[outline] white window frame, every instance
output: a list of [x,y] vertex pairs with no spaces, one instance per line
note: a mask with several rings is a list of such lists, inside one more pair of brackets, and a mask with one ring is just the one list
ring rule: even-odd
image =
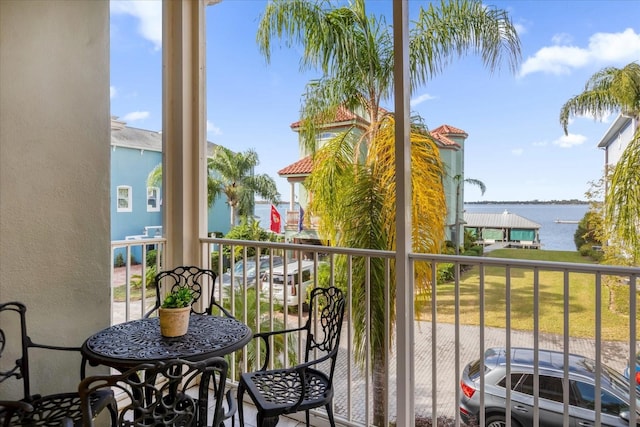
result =
[[[147,187],[147,212],[156,212],[160,211],[160,190],[159,188],[154,186],[149,186],[151,187]],[[155,198],[155,207],[151,206],[149,202],[152,198]],[[150,194],[151,192],[155,193],[153,197],[149,197],[154,194]]]
[[[117,199],[117,212],[132,212],[132,186],[122,185],[117,187],[116,195]],[[120,193],[122,189],[127,191],[127,195],[121,197]],[[126,206],[121,206],[121,200],[126,202]]]

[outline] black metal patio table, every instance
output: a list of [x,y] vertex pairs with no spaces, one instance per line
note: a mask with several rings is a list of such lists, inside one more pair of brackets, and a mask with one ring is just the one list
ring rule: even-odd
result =
[[221,316],[191,314],[188,331],[185,335],[173,338],[163,337],[160,333],[159,321],[158,317],[135,320],[111,326],[89,337],[83,344],[81,348],[82,353],[89,363],[94,366],[100,364],[112,367],[122,371],[136,366],[142,363],[153,362],[175,358],[179,358],[191,361],[199,361],[215,356],[223,356],[244,347],[251,339],[252,331],[247,325],[233,318]]

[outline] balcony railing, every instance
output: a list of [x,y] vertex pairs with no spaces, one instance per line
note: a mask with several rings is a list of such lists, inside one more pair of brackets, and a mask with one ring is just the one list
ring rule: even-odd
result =
[[[161,268],[166,240],[162,238],[145,238],[147,239],[111,241],[112,264],[111,285],[111,323],[116,324],[135,319],[139,319],[155,302],[155,292],[153,288],[145,286]],[[151,264],[146,261],[151,258],[156,259]]]
[[[459,256],[412,254],[409,261],[413,271],[427,267],[431,273],[426,283],[407,283],[416,290],[415,341],[410,351],[414,354],[415,378],[399,380],[413,382],[416,417],[448,420],[462,426],[459,415],[461,369],[470,362],[481,358],[487,348],[498,346],[549,349],[583,355],[596,360],[596,389],[605,364],[621,372],[631,362],[633,367],[638,344],[638,280],[640,268]],[[293,288],[284,286],[284,297],[267,291],[260,298],[261,304],[256,304],[255,285],[261,290],[261,275],[254,280],[248,272],[234,273],[235,264],[241,260],[256,260],[256,253],[266,256],[271,268],[279,256],[285,265],[307,259],[313,264],[312,286],[331,284],[346,288],[348,301],[335,380],[334,410],[338,424],[349,426],[374,426],[374,414],[383,417],[384,426],[396,420],[396,356],[400,350],[395,339],[392,268],[395,254],[391,252],[305,245],[213,239],[201,239],[204,253],[210,254],[208,268],[228,274],[229,283],[236,283],[236,296],[230,299],[224,285],[215,287],[215,294],[235,315],[256,330],[299,325],[305,318],[304,298],[289,298]],[[138,290],[140,301],[114,304],[120,310],[126,310],[126,315],[113,315],[114,319],[137,317],[153,299]],[[612,287],[629,287],[623,293],[628,300],[628,311],[617,316],[623,321],[612,326],[610,319],[617,303],[610,298]],[[240,372],[251,368],[249,349],[234,354],[231,377],[235,379]],[[280,347],[280,360],[286,363],[304,350],[301,339]],[[562,295],[550,294],[547,281],[552,280],[563,283]],[[446,265],[454,273],[450,281],[438,280],[438,269]],[[630,405],[630,425],[635,425],[639,402],[632,399]],[[595,426],[601,422],[601,398],[596,395]],[[364,283],[354,282],[355,267],[365,270]],[[324,410],[315,413],[314,425],[325,425]],[[564,425],[569,425],[569,405],[564,403]],[[163,239],[151,239],[144,242],[162,248]],[[537,381],[534,390],[534,402],[537,410],[539,391]],[[373,289],[382,291],[382,299],[372,299]],[[113,242],[119,248],[141,242]],[[485,400],[485,384],[481,381],[480,402]],[[477,422],[484,426],[486,413],[480,412]],[[374,266],[381,266],[381,274],[373,277]],[[356,313],[362,313],[364,322],[356,322]],[[629,383],[629,394],[635,393],[635,384]],[[591,311],[591,316],[577,316],[584,310]],[[371,352],[374,345],[387,351]],[[506,400],[510,400],[512,392],[506,389]],[[375,335],[381,329],[388,332]]]

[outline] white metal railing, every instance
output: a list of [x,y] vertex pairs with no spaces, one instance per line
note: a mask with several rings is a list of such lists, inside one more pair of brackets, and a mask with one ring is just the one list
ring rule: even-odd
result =
[[[152,287],[146,286],[157,270],[158,272],[163,264],[164,248],[167,240],[163,238],[147,238],[143,239],[112,241],[111,246],[112,271],[111,278],[111,324],[117,324],[126,321],[141,318],[144,314],[155,302],[155,291]],[[156,253],[155,264],[148,265],[147,256],[153,249]]]
[[[638,345],[638,280],[640,268],[446,255],[410,254],[410,264],[413,269],[429,266],[432,272],[431,283],[435,283],[437,267],[446,264],[453,265],[454,277],[446,286],[439,284],[436,291],[417,296],[428,304],[416,318],[413,352],[415,361],[414,394],[416,416],[435,419],[443,417],[460,426],[459,408],[461,371],[466,364],[481,357],[491,346],[544,348],[579,354],[596,359],[596,389],[599,385],[603,362],[620,372],[629,362],[633,366]],[[207,267],[227,275],[221,282],[236,283],[239,297],[228,298],[224,286],[214,286],[213,293],[238,318],[256,330],[259,324],[263,328],[292,327],[303,321],[306,315],[301,298],[294,304],[287,300],[292,288],[284,286],[284,296],[276,298],[273,291],[264,293],[260,304],[252,304],[248,298],[256,284],[260,290],[261,276],[256,274],[255,282],[247,271],[234,272],[235,264],[241,260],[256,260],[256,254],[266,255],[268,270],[282,258],[285,278],[290,261],[301,265],[301,259],[311,260],[313,267],[313,286],[323,283],[343,286],[347,292],[347,310],[334,382],[334,409],[337,423],[346,426],[374,426],[374,413],[380,414],[374,397],[377,389],[383,393],[381,411],[385,425],[395,420],[396,397],[395,356],[397,352],[393,323],[395,308],[391,305],[393,252],[317,246],[207,238],[201,240],[203,253],[211,254]],[[629,321],[618,326],[628,332],[626,340],[612,342],[603,340],[603,317],[610,311],[605,294],[612,279],[629,285]],[[595,289],[590,339],[572,335],[568,332],[573,325],[575,283],[587,283]],[[388,350],[383,356],[382,378],[374,381],[375,361],[371,359],[371,322],[380,312],[385,331],[383,346]],[[496,313],[487,308],[487,292],[496,292],[495,277],[499,277],[504,327],[492,327],[486,313]],[[531,328],[520,330],[513,327],[513,306],[524,301],[531,305]],[[540,325],[540,313],[550,308],[561,314],[562,333],[554,335],[545,332],[547,325]],[[371,305],[371,288],[381,284],[371,279],[372,264],[382,265],[383,305]],[[550,301],[545,291],[545,279],[550,274],[560,275],[565,292],[559,299]],[[235,354],[230,377],[237,378],[238,372],[253,368],[249,362],[249,349]],[[302,340],[292,343],[285,342],[280,350],[282,362],[303,352]],[[144,312],[145,303],[155,300],[143,297],[141,301],[122,305],[120,310],[126,309],[126,318]],[[366,315],[363,332],[357,335],[354,317],[356,304],[360,304]],[[352,270],[357,263],[366,270],[366,279],[361,288],[355,286]],[[461,320],[461,309],[477,311],[477,321],[471,326]],[[325,425],[324,410],[315,412],[313,425]],[[531,284],[527,292],[513,284],[522,278]],[[600,397],[596,396],[596,426],[601,421]],[[631,400],[631,425],[639,405],[637,401]],[[347,274],[339,277],[338,259],[347,266]],[[141,242],[112,242],[113,249]],[[164,239],[150,239],[143,244],[165,245]],[[569,407],[565,403],[564,416],[568,426]],[[484,384],[481,379],[480,400],[484,402]],[[478,273],[470,276],[464,274],[472,266]],[[478,422],[483,426],[486,415],[481,411]],[[321,268],[329,272],[324,279],[319,278]],[[354,289],[364,289],[364,295],[354,295]],[[360,351],[368,357],[356,359],[355,354]],[[126,276],[129,284],[131,266],[127,265]],[[361,349],[356,346],[356,336],[361,336]],[[534,391],[537,406],[538,385]],[[507,402],[513,392],[507,390]],[[416,290],[416,283],[407,284]]]

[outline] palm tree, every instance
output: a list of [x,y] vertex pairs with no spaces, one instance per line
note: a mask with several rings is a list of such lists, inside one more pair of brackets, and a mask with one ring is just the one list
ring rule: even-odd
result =
[[[213,157],[208,158],[208,176],[207,180],[208,196],[208,205],[212,206],[217,197],[224,194],[230,207],[230,215],[231,229],[237,223],[236,216],[247,216],[253,212],[255,194],[275,204],[279,203],[279,195],[274,179],[265,174],[253,175],[254,168],[259,164],[258,156],[256,152],[250,149],[242,153],[235,153],[223,146],[215,146]],[[158,164],[149,174],[146,185],[160,187],[162,182],[162,165]]]
[[[317,131],[322,125],[333,121],[338,107],[342,106],[352,111],[367,111],[369,126],[369,140],[374,137],[380,115],[381,102],[390,99],[393,87],[393,46],[392,31],[384,19],[366,13],[364,0],[354,0],[344,7],[334,6],[331,1],[297,0],[275,0],[268,3],[258,28],[257,41],[261,51],[269,62],[272,36],[284,38],[288,44],[303,44],[304,51],[301,61],[301,69],[320,69],[324,76],[308,84],[302,108],[301,131],[306,147],[314,151]],[[479,53],[484,63],[492,70],[497,68],[505,58],[514,71],[520,59],[520,46],[517,33],[505,11],[489,7],[477,0],[442,1],[438,9],[432,4],[425,10],[421,8],[410,34],[410,70],[413,90],[428,82],[429,78],[438,73],[455,57],[470,52]]]
[[[640,126],[636,126],[634,136],[624,151],[619,162],[615,166],[609,188],[605,195],[605,228],[611,235],[615,244],[627,247],[626,253],[631,256],[629,260],[635,266],[640,259],[640,235],[638,231],[640,224]],[[560,122],[566,135],[568,131],[569,118],[576,115],[592,114],[596,119],[601,119],[606,113],[617,111],[634,118],[637,123],[640,118],[640,65],[635,61],[622,68],[607,67],[597,72],[588,80],[582,93],[573,97],[564,104],[560,113]]]
[[[309,208],[320,216],[321,233],[327,233],[337,246],[394,250],[396,239],[395,216],[391,214],[396,211],[395,156],[394,120],[392,115],[386,115],[380,120],[377,132],[362,163],[353,163],[354,149],[358,143],[347,131],[342,138],[335,138],[319,149],[315,157],[314,169],[307,184],[314,197]],[[352,263],[353,305],[350,309],[354,320],[356,360],[363,362],[368,358],[366,343],[366,325],[367,301],[371,304],[370,344],[373,370],[374,404],[374,423],[381,426],[384,421],[384,404],[387,395],[384,386],[389,350],[385,346],[385,336],[392,336],[395,319],[394,304],[386,300],[384,287],[386,267],[383,259],[371,259],[367,267],[365,258],[355,258]],[[444,172],[437,145],[426,132],[414,130],[411,136],[411,178],[412,182],[413,250],[419,253],[433,253],[439,251],[444,239],[444,220],[446,216],[446,206],[442,183]],[[425,293],[430,288],[430,271],[425,263],[417,263],[416,268],[416,282]],[[337,283],[344,283],[347,273],[347,260],[343,257],[337,260]],[[368,267],[371,285],[369,301],[365,286]],[[388,307],[390,315],[390,328],[386,330],[384,315]],[[391,282],[390,296],[395,295],[395,283]]]
[[[301,69],[321,69],[322,77],[308,84],[301,111],[301,140],[307,152],[314,153],[314,168],[309,184],[314,198],[311,209],[321,217],[321,230],[342,245],[361,248],[390,249],[395,246],[395,175],[395,169],[387,161],[394,156],[393,150],[385,152],[388,157],[380,157],[393,133],[389,125],[393,120],[382,113],[381,103],[391,98],[393,87],[393,43],[392,30],[385,20],[366,13],[364,0],[354,0],[344,7],[328,1],[298,0],[275,0],[269,2],[259,24],[257,42],[266,59],[270,59],[272,37],[283,38],[289,45],[300,44],[303,48]],[[514,71],[520,59],[520,45],[516,30],[505,11],[489,7],[477,0],[442,0],[438,7],[421,8],[410,34],[410,80],[414,91],[441,70],[455,57],[471,52],[479,54],[485,65],[494,71],[505,59]],[[431,185],[420,189],[413,197],[413,247],[438,252],[443,238],[445,209],[439,156],[428,149],[430,137],[423,131],[415,131],[412,138],[412,149],[429,153],[412,154],[412,173],[420,171]],[[354,130],[337,136],[315,154],[318,129],[335,120],[337,110],[342,107],[354,112],[365,112],[369,128],[361,135]],[[384,348],[384,335],[392,332],[384,330],[383,310],[374,310],[371,352],[374,362],[376,390],[381,384],[376,379],[385,368],[388,349]],[[373,294],[371,300],[372,307],[394,306],[394,301],[384,301],[382,267],[374,264],[372,271]],[[376,396],[374,419],[379,426],[383,421],[383,393]],[[364,317],[362,311],[354,317],[359,343],[364,339]],[[361,275],[365,273],[356,264],[354,274]],[[359,355],[362,361],[366,356],[361,345]],[[380,165],[372,161],[375,157],[380,161]],[[417,281],[428,286],[428,281]]]
[[216,146],[212,157],[208,158],[209,175],[208,180],[208,195],[210,205],[219,195],[224,194],[231,209],[230,218],[232,228],[236,223],[236,214],[240,216],[247,216],[253,212],[255,194],[277,205],[280,197],[274,179],[265,174],[253,175],[254,168],[259,164],[257,153],[251,149],[241,153],[235,153],[223,146]]
[[481,181],[473,178],[468,178],[462,179],[462,175],[457,175],[453,178],[456,183],[456,199],[455,222],[455,233],[456,239],[455,243],[456,255],[460,254],[459,253],[460,239],[460,225],[461,223],[459,215],[460,215],[460,203],[464,203],[461,199],[461,192],[463,183],[468,183],[477,186],[480,190],[482,195],[484,195],[486,188],[485,184]]

